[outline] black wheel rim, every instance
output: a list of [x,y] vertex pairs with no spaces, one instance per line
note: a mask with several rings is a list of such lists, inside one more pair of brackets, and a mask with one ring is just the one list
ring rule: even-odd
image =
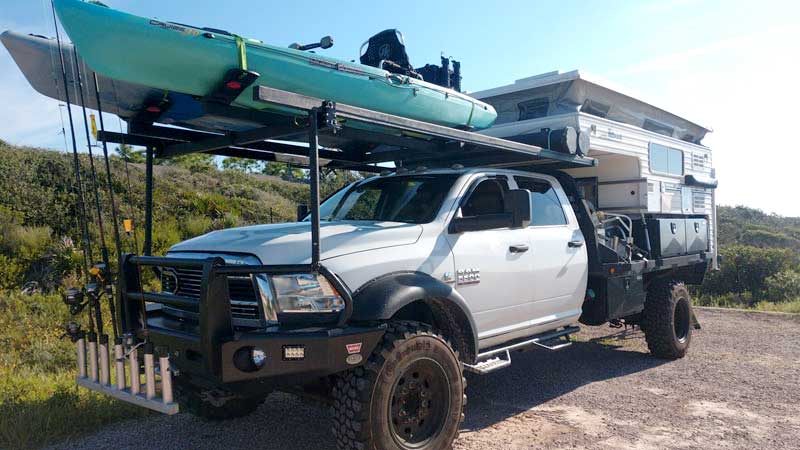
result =
[[389,422],[394,440],[404,448],[417,448],[422,447],[437,437],[443,428],[450,406],[450,386],[445,372],[441,365],[429,358],[425,358],[414,361],[399,375],[395,382],[390,395]]
[[674,328],[675,336],[678,342],[683,343],[687,341],[689,334],[691,318],[690,310],[688,301],[684,298],[680,298],[676,303],[674,317]]

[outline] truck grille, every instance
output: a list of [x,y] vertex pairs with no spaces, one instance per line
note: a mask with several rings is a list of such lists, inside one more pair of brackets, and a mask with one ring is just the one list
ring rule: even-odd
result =
[[[228,277],[228,286],[231,302],[232,319],[255,320],[260,320],[258,296],[251,277]],[[163,292],[172,293],[176,295],[199,299],[202,280],[202,268],[168,268],[162,269],[161,280]],[[173,310],[178,308],[169,307]]]

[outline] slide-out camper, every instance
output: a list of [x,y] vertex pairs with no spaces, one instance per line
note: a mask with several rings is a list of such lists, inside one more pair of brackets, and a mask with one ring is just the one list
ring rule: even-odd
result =
[[[578,131],[578,150],[599,161],[597,166],[564,170],[576,179],[586,199],[598,210],[611,214],[624,214],[633,219],[635,240],[645,246],[645,231],[650,235],[651,255],[655,257],[688,254],[707,249],[716,254],[716,236],[715,191],[717,182],[710,149],[700,143],[710,129],[638,99],[605,82],[599,81],[576,70],[567,73],[551,72],[518,80],[511,84],[473,93],[472,95],[494,106],[498,113],[497,123],[484,133],[492,136],[525,142],[527,137],[553,130],[552,147],[563,135],[555,132],[569,126]],[[637,221],[645,221],[646,226],[638,226]]]

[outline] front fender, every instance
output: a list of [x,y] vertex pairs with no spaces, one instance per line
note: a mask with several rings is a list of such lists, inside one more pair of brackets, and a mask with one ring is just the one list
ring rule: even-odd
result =
[[469,330],[463,330],[471,340],[469,344],[472,354],[476,355],[478,350],[477,328],[471,313],[465,301],[453,287],[422,272],[394,272],[368,281],[353,294],[353,313],[350,320],[362,321],[388,320],[404,307],[416,301],[435,301],[440,305],[444,304],[450,313],[454,313],[457,324],[461,329],[468,326]]

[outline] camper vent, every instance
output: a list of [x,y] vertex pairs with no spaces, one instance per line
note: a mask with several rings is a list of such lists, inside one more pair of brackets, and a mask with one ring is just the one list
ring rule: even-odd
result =
[[705,213],[710,211],[711,197],[709,193],[702,189],[696,189],[692,191],[692,205],[694,213]]
[[699,171],[704,171],[708,169],[708,160],[707,155],[699,153],[692,153],[691,163],[692,167],[692,170]]

